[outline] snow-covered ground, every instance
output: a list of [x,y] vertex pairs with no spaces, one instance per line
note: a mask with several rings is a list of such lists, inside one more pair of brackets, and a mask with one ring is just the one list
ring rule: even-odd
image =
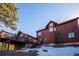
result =
[[[57,47],[59,48],[55,47],[47,46],[42,46],[41,48],[37,48],[29,49],[21,50],[25,52],[26,52],[30,50],[38,50],[40,52],[36,52],[40,55],[38,56],[73,56],[75,54],[79,54],[79,47],[70,47],[72,46],[66,47]],[[43,51],[43,50],[47,50],[48,51]]]

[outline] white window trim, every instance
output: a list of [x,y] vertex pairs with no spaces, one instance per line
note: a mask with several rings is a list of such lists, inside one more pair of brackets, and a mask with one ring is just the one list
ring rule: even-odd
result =
[[54,31],[56,31],[56,27],[54,27]]
[[68,38],[75,38],[75,32],[69,32],[68,34]]
[[78,30],[79,28],[79,18],[78,20]]
[[50,23],[49,26],[50,27],[54,25],[53,23]]
[[52,32],[53,31],[53,27],[49,27],[49,32]]
[[38,36],[41,36],[41,32],[38,32]]

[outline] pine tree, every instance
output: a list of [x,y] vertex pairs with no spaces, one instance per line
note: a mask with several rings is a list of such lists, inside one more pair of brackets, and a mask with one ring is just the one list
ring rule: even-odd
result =
[[0,22],[6,26],[7,27],[11,28],[12,30],[16,30],[17,29],[16,22],[18,20],[17,15],[17,9],[19,9],[15,7],[17,6],[13,3],[0,3]]
[[56,32],[56,36],[55,39],[56,37],[55,42],[56,44],[61,43],[62,43],[62,37],[59,31]]

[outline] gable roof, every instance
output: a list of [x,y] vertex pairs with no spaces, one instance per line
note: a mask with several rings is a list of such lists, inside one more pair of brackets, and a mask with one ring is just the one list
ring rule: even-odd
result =
[[15,35],[15,34],[2,30],[4,32],[8,34]]
[[55,25],[57,25],[57,22],[52,21],[50,20],[48,24],[47,24],[45,28],[48,28],[49,24],[52,23]]
[[71,19],[67,21],[63,22],[59,24],[58,25],[58,26],[61,25],[68,23],[69,23],[78,19],[79,19],[79,17],[77,17],[72,19]]
[[37,32],[47,29],[50,23],[53,23],[56,27],[57,23],[58,22],[55,22],[51,20],[50,20],[46,26],[44,26],[46,27],[37,31],[35,32]]
[[27,36],[32,38],[35,39],[36,39],[36,38],[28,34],[24,33],[20,31],[19,31],[17,35],[21,35],[22,33],[22,36],[27,37]]
[[56,22],[50,20],[49,22],[44,29],[42,29],[35,32],[37,32],[47,29],[49,24],[52,23],[54,23],[54,25],[58,26],[71,22],[76,20],[79,19],[79,17],[75,17],[75,18],[69,20],[61,23],[59,24]]

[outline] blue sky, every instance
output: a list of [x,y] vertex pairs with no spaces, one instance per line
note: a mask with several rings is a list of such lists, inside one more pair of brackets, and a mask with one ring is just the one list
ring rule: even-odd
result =
[[3,28],[4,30],[12,33],[15,33],[20,30],[20,31],[24,32],[33,36],[36,36],[36,31],[40,29],[45,27],[45,26],[50,20],[55,21],[59,23],[70,19],[75,17],[79,16],[79,4],[66,4],[68,3],[64,4],[59,4],[61,3],[57,4],[57,3],[43,4],[39,3],[41,4],[35,3],[37,4],[33,3],[18,3],[16,4],[17,8],[19,8],[17,16],[18,16],[19,20],[17,23],[17,29],[18,30],[14,31],[8,28],[4,27]]

